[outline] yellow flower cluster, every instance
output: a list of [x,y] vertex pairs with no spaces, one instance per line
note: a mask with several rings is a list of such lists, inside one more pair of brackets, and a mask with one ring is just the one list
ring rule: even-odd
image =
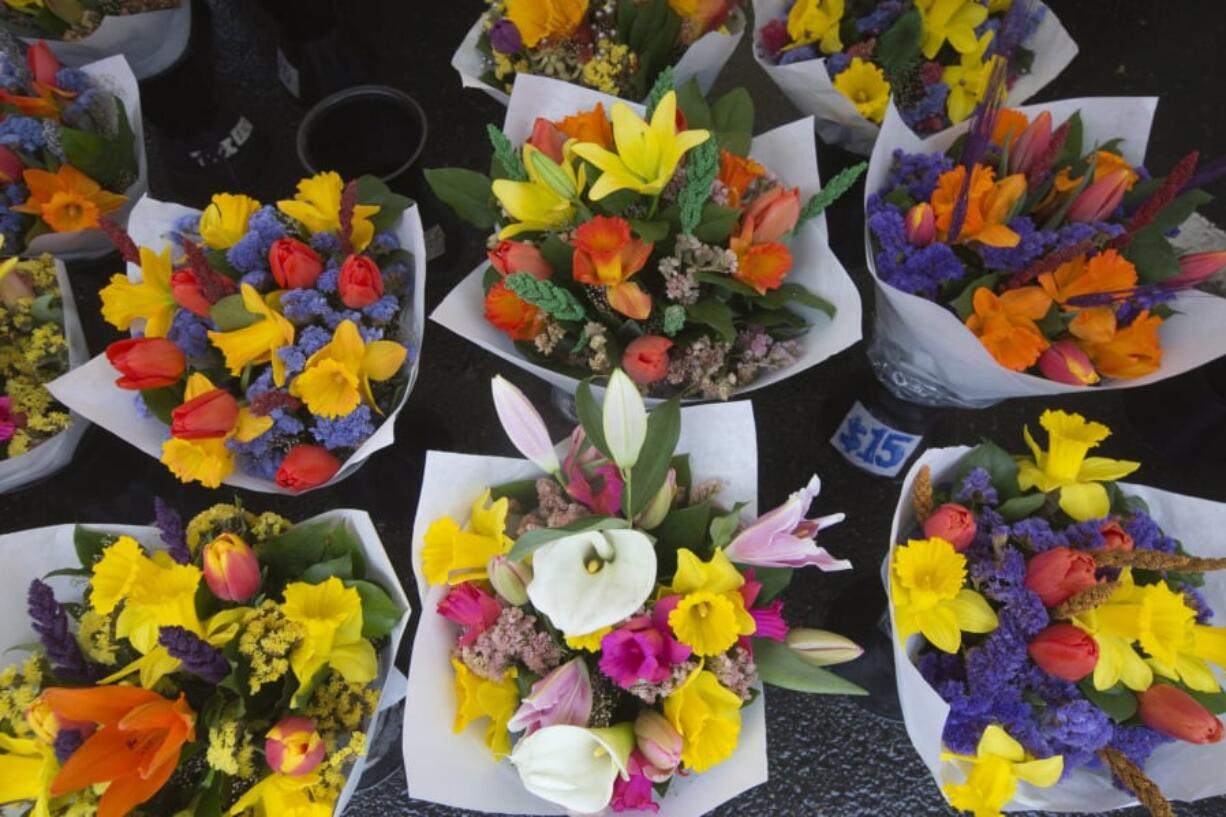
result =
[[103,615],[89,608],[83,614],[79,622],[78,639],[83,652],[91,661],[108,666],[114,665],[117,660],[117,645],[114,639],[113,620],[112,615]]
[[348,768],[357,758],[366,755],[367,736],[363,731],[355,731],[350,736],[347,745],[337,750],[330,750],[326,760],[322,763],[317,771],[319,782],[310,788],[310,792],[316,800],[333,801],[337,798],[346,781]]
[[260,543],[286,532],[292,527],[292,522],[279,514],[265,512],[257,515],[231,503],[219,503],[194,516],[187,525],[185,530],[188,546],[194,552],[203,544],[211,541],[223,533],[240,533],[247,542]]
[[304,711],[305,716],[313,720],[325,743],[335,743],[337,735],[355,730],[374,714],[378,702],[379,692],[366,684],[346,681],[340,674],[335,672],[330,674],[326,682],[317,686]]
[[626,44],[612,44],[608,48],[598,49],[593,58],[583,65],[581,77],[583,84],[605,93],[617,95],[625,79],[633,74],[637,64],[637,57]]
[[262,686],[276,682],[286,675],[290,668],[289,656],[296,646],[306,638],[306,632],[300,625],[287,619],[275,602],[268,600],[250,614],[244,622],[238,646],[239,653],[248,659],[251,669],[249,682],[252,694],[258,693]]
[[4,730],[18,737],[27,737],[32,733],[26,719],[26,711],[40,694],[43,680],[43,669],[38,655],[31,655],[19,668],[15,663],[0,672],[0,724],[8,728]]
[[251,777],[255,774],[254,759],[255,748],[250,733],[240,727],[238,720],[227,720],[209,730],[206,760],[210,767],[228,775],[243,778]]

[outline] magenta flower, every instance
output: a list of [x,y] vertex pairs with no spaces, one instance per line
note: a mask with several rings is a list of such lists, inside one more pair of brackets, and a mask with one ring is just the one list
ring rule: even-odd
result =
[[533,685],[530,695],[522,700],[519,708],[508,723],[507,728],[513,732],[523,731],[526,737],[541,728],[562,725],[586,727],[591,717],[593,695],[588,668],[581,657],[577,657],[555,669]]
[[453,586],[437,608],[439,614],[463,627],[463,631],[457,642],[459,646],[467,646],[498,621],[503,607],[498,600],[480,589],[471,582]]
[[668,596],[658,601],[651,616],[638,616],[629,620],[619,628],[605,635],[601,642],[600,670],[623,689],[629,689],[639,682],[660,683],[670,678],[673,665],[687,660],[692,653],[691,648],[676,641],[668,624],[668,615],[677,606],[680,596]]
[[745,573],[745,581],[739,589],[746,609],[755,621],[756,625],[753,636],[757,638],[768,638],[779,641],[786,640],[789,629],[782,616],[783,602],[778,599],[764,607],[754,607],[762,587],[762,583],[756,581],[754,572],[751,567]]
[[811,503],[820,491],[820,480],[815,474],[804,488],[794,493],[785,503],[762,516],[742,530],[725,549],[725,555],[734,563],[764,567],[786,567],[795,568],[814,565],[827,572],[851,569],[850,561],[833,558],[824,548],[817,546],[815,539],[820,530],[842,521],[845,514],[839,513],[813,519],[805,517]]
[[631,811],[647,811],[655,813],[659,811],[659,805],[652,800],[653,789],[651,781],[643,771],[648,765],[640,752],[636,749],[631,753],[627,764],[628,778],[616,777],[614,781],[613,794],[610,805],[614,812]]
[[574,499],[599,514],[617,516],[621,514],[621,498],[624,485],[618,467],[587,442],[582,427],[576,427],[570,438],[567,454],[563,463],[563,470],[567,493]]
[[13,437],[19,425],[16,418],[12,413],[12,401],[8,395],[0,397],[0,441],[7,441]]

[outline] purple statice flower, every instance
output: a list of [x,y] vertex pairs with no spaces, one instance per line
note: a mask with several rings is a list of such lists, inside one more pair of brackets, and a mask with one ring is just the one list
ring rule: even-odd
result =
[[79,730],[60,728],[56,734],[53,744],[54,753],[60,764],[64,764],[84,742],[84,738]]
[[273,383],[271,367],[267,367],[255,379],[250,382],[246,391],[246,396],[249,402],[254,400],[258,396],[267,392],[275,390],[275,384]]
[[1131,296],[1118,307],[1116,314],[1117,324],[1122,327],[1130,326],[1143,311],[1151,311],[1158,306],[1172,302],[1179,296],[1178,290],[1158,285],[1154,286],[1147,286],[1136,289]]
[[1046,608],[1039,597],[1025,586],[1026,561],[1022,553],[1014,548],[1006,546],[1000,558],[974,561],[971,566],[971,575],[986,597],[1003,605],[1007,608],[1020,633],[1029,640],[1050,623]]
[[182,245],[185,236],[198,236],[199,232],[200,213],[189,213],[180,216],[172,222],[171,233],[171,238],[177,243]]
[[145,419],[150,419],[155,417],[145,401],[143,396],[139,391],[132,394],[132,400],[138,416]]
[[943,117],[950,89],[948,85],[942,82],[929,84],[925,87],[923,96],[916,102],[901,109],[900,112],[907,125],[913,129],[919,129],[922,123],[935,117]]
[[1187,605],[1196,611],[1196,619],[1198,623],[1207,624],[1213,617],[1214,611],[1200,589],[1190,586],[1183,586],[1180,590]]
[[1122,234],[1125,228],[1121,225],[1109,222],[1070,222],[1057,229],[1054,236],[1050,241],[1048,248],[1049,252],[1067,248],[1098,237],[1103,236],[1110,238]]
[[0,232],[9,246],[13,246],[24,229],[23,224],[24,215],[11,208],[26,201],[28,194],[25,185],[21,183],[14,183],[7,186],[4,191],[4,199],[0,201]]
[[[847,69],[850,65],[852,57],[845,52],[839,52],[826,58],[825,66],[829,75],[832,79]],[[786,64],[785,60],[781,59],[779,64]],[[816,48],[813,46],[807,46],[807,48]]]
[[1173,742],[1173,739],[1165,736],[1146,726],[1139,725],[1135,726],[1116,726],[1110,743],[1110,747],[1119,751],[1135,764],[1143,768],[1149,757],[1155,749],[1164,744]]
[[878,254],[878,271],[884,281],[898,289],[935,300],[943,284],[960,280],[965,276],[965,268],[949,245],[937,242],[922,248],[911,248],[900,265],[895,257],[891,263],[882,264],[882,253]]
[[227,252],[227,259],[239,272],[246,273],[267,268],[267,259],[272,243],[286,235],[286,229],[277,214],[276,208],[270,205],[265,205],[252,214],[249,220],[247,233],[233,246]]
[[332,334],[320,326],[308,326],[303,328],[297,337],[296,346],[308,357],[331,342]]
[[334,255],[340,252],[340,242],[337,234],[329,232],[319,232],[311,235],[309,241],[310,247],[322,255]]
[[1012,61],[1016,50],[1031,38],[1045,16],[1046,7],[1032,0],[1021,1],[1012,3],[1000,23],[998,35],[994,39],[988,54],[998,53],[1007,60]]
[[211,327],[206,320],[185,309],[180,309],[175,314],[167,334],[167,338],[177,345],[188,358],[203,358],[209,355],[211,345],[207,334]]
[[[792,49],[781,53],[778,65],[787,65],[819,58],[821,54],[816,45],[811,44]],[[831,77],[835,76],[832,72]]]
[[1047,520],[1037,517],[1032,517],[1020,521],[1012,525],[1011,531],[1013,538],[1025,548],[1035,553],[1040,553],[1058,547],[1066,547],[1070,544],[1064,534],[1053,530]]
[[1170,553],[1176,552],[1177,544],[1174,539],[1165,535],[1155,520],[1147,513],[1143,511],[1137,511],[1130,520],[1123,525],[1125,532],[1133,539],[1135,548],[1143,550],[1153,550]]
[[167,546],[168,553],[174,561],[180,564],[189,564],[193,558],[187,543],[185,529],[180,514],[160,497],[154,497],[155,524],[163,541]]
[[1115,730],[1114,724],[1106,713],[1084,698],[1076,697],[1066,702],[1045,708],[1041,716],[1042,727],[1055,753],[1065,756],[1065,776],[1074,769],[1093,762],[1098,751],[1106,746],[1112,740]]
[[301,288],[289,290],[283,293],[281,300],[282,312],[285,317],[296,324],[310,323],[318,319],[324,320],[333,328],[340,322],[339,318],[332,320],[337,313],[329,305],[327,297],[316,289]]
[[251,286],[258,291],[262,291],[271,284],[273,279],[268,271],[261,269],[257,269],[243,274],[239,280],[240,284],[246,284]]
[[361,405],[348,415],[332,419],[321,417],[316,418],[311,433],[316,440],[329,450],[348,449],[356,449],[376,431],[377,424],[370,408],[365,405]]
[[1100,530],[1109,520],[1105,518],[1074,523],[1065,528],[1063,532],[1069,546],[1077,549],[1088,550],[1094,550],[1102,548],[1105,542]]
[[863,36],[869,36],[880,35],[890,27],[901,15],[908,4],[898,0],[883,0],[877,3],[873,11],[856,20],[854,24],[857,33]]
[[299,347],[295,345],[281,347],[277,352],[285,367],[288,376],[292,376],[301,372],[305,367],[307,357]]
[[158,643],[165,648],[170,656],[182,662],[184,670],[213,684],[218,684],[230,674],[231,670],[230,664],[221,651],[191,631],[181,626],[164,626],[159,629]]
[[384,295],[378,300],[361,310],[365,316],[375,323],[387,323],[393,320],[399,312],[400,306],[399,299],[393,295]]
[[0,89],[11,93],[24,94],[29,80],[29,71],[25,65],[15,60],[12,51],[0,51]]
[[994,247],[984,244],[979,249],[979,254],[987,269],[1015,273],[1025,268],[1033,261],[1045,255],[1047,246],[1054,238],[1053,233],[1036,229],[1032,221],[1026,216],[1016,216],[1008,222],[1008,227],[1018,234],[1020,240],[1015,247]]
[[997,490],[992,486],[990,473],[985,468],[974,468],[964,477],[957,490],[955,497],[959,502],[995,505],[999,502]]
[[9,115],[0,122],[0,144],[18,151],[33,154],[41,150],[46,143],[42,122],[36,118],[18,115]]
[[368,248],[368,252],[381,253],[385,253],[392,252],[401,248],[399,239],[394,231],[386,231],[378,233],[374,236]]
[[338,291],[339,273],[339,264],[338,260],[334,258],[329,258],[326,263],[325,268],[318,277],[315,283],[315,288],[323,292],[330,294],[334,294]]
[[90,76],[80,69],[63,67],[56,72],[55,85],[62,90],[79,94],[84,93],[92,87]]
[[984,59],[994,55],[999,51],[999,34],[1001,27],[1001,19],[989,17],[981,25],[975,29],[976,38],[981,38],[986,33],[990,31],[993,35],[984,54]]
[[894,163],[888,176],[884,189],[888,190],[905,185],[910,196],[917,201],[928,201],[936,188],[940,176],[954,167],[954,161],[943,153],[927,153],[909,154],[897,148],[893,155]]
[[58,675],[68,681],[91,681],[94,676],[91,665],[86,660],[69,626],[69,617],[64,607],[56,599],[51,587],[39,579],[34,579],[29,586],[27,598],[27,608],[32,627],[39,636],[48,658]]

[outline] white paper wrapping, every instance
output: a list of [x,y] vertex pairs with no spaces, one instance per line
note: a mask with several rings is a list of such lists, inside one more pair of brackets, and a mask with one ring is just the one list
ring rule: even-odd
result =
[[[455,626],[436,612],[447,588],[427,586],[420,561],[424,534],[435,519],[448,515],[461,524],[468,519],[472,502],[486,487],[540,475],[540,469],[525,460],[430,451],[427,457],[413,535],[413,563],[423,609],[412,653],[404,725],[404,758],[410,797],[475,811],[521,814],[562,814],[566,811],[525,791],[514,767],[508,762],[496,763],[483,741],[484,720],[458,734],[452,732],[455,702],[450,654],[456,638]],[[718,477],[724,484],[717,500],[730,507],[734,501],[757,498],[757,451],[752,405],[747,402],[686,407],[682,411],[682,431],[676,451],[689,454],[695,481]],[[742,710],[742,729],[736,754],[704,774],[674,779],[666,797],[659,801],[661,817],[697,817],[767,779],[765,699],[761,696]],[[750,516],[757,514],[756,500],[744,512]]]
[[[892,288],[878,278],[871,234],[865,226],[867,264],[875,279],[877,312],[875,335],[904,351],[902,365],[917,372],[967,403],[982,405],[1009,398],[1088,392],[1092,389],[1059,383],[1039,376],[1015,372],[1001,367],[954,313],[941,304]],[[1171,306],[1177,313],[1161,325],[1162,365],[1156,372],[1137,379],[1108,381],[1094,389],[1139,388],[1186,372],[1226,354],[1226,300],[1197,290],[1182,291]],[[1084,124],[1084,150],[1125,134],[1120,150],[1133,165],[1143,163],[1157,99],[1150,96],[1072,99],[1019,108],[1032,117],[1047,109],[1058,124],[1079,110]],[[866,172],[866,198],[884,186],[896,148],[912,153],[945,151],[968,126],[967,122],[923,140],[906,127],[891,104]]]
[[[52,382],[48,388],[61,402],[150,455],[160,460],[162,443],[168,435],[168,428],[156,419],[140,416],[135,405],[135,392],[114,386],[117,374],[103,353],[84,365]],[[412,304],[403,305],[400,320],[405,333],[404,342],[409,348],[408,381],[402,399],[387,415],[374,434],[359,447],[330,481],[311,490],[319,490],[335,484],[353,474],[371,454],[394,443],[394,424],[413,387],[420,364],[426,266],[426,251],[418,207],[414,205],[406,210],[395,231],[402,247],[413,254]],[[166,203],[144,196],[133,210],[128,231],[137,245],[159,250],[170,241],[166,238],[177,218],[197,211],[177,204]],[[223,484],[260,492],[293,494],[272,481],[245,474],[237,463],[234,472],[223,480]],[[132,282],[141,280],[139,265],[128,264],[127,275]]]
[[[893,639],[897,689],[909,737],[939,786],[964,779],[953,763],[940,761],[942,731],[950,708],[921,675],[913,661],[924,641],[918,634],[904,646]],[[1226,528],[1226,505],[1139,485],[1120,483],[1122,491],[1145,500],[1153,517],[1166,533],[1184,542],[1192,554],[1207,557],[1226,557],[1226,543],[1219,533]],[[1192,801],[1226,793],[1226,778],[1220,773],[1226,762],[1226,742],[1202,746],[1179,742],[1158,747],[1144,768],[1169,800]],[[1041,789],[1021,781],[1016,797],[1004,810],[1008,811],[1039,810],[1058,812],[1104,812],[1137,804],[1136,799],[1112,785],[1108,770],[1091,771],[1081,768],[1054,787]],[[968,446],[927,450],[911,468],[905,480],[892,523],[890,552],[882,569],[886,578],[895,547],[916,525],[911,500],[913,483],[924,464],[930,467],[934,485],[949,477],[956,463],[971,450]],[[1212,624],[1226,624],[1226,573],[1214,572],[1205,574],[1204,596],[1216,613]],[[892,601],[888,605],[892,632],[897,632]],[[887,598],[891,590],[886,579]]]
[[[44,40],[63,64],[75,67],[116,55],[126,58],[136,79],[145,79],[161,73],[170,67],[181,57],[189,42],[191,31],[191,0],[181,0],[177,8],[127,15],[107,15],[97,30],[81,40],[69,41],[49,39]],[[42,38],[25,36],[26,43],[33,44]]]
[[[692,43],[673,67],[675,82],[678,87],[695,77],[704,95],[709,92],[725,63],[731,56],[743,36],[746,23],[744,12],[738,9],[729,17],[726,27],[729,33],[711,31]],[[459,73],[463,87],[480,89],[505,106],[511,98],[506,92],[487,83],[482,78],[488,71],[485,57],[477,47],[483,30],[482,22],[479,18],[470,29],[453,56],[451,65]],[[517,76],[514,83],[518,84],[522,76]]]
[[[794,263],[786,282],[799,284],[833,304],[837,310],[833,320],[820,311],[793,303],[792,308],[805,317],[812,327],[799,340],[803,350],[797,361],[786,368],[765,374],[736,394],[748,393],[798,374],[861,340],[861,306],[857,289],[830,247],[825,214],[805,224],[788,244]],[[431,319],[490,352],[543,379],[558,388],[573,394],[579,380],[523,358],[509,337],[484,319],[483,262],[453,289],[431,315]],[[555,80],[527,75],[519,78],[507,112],[504,129],[512,143],[520,145],[529,137],[536,117],[556,119],[594,107],[600,101],[607,109],[617,98]],[[788,185],[799,187],[802,201],[821,190],[811,119],[802,119],[754,138],[750,155],[771,170]],[[643,107],[631,105],[641,116]]]
[[[39,638],[30,625],[26,604],[28,586],[32,580],[44,577],[48,572],[80,564],[73,545],[74,525],[65,524],[0,535],[0,562],[6,565],[5,592],[0,593],[0,668],[23,661],[27,654],[18,650],[4,652],[11,646],[38,642]],[[364,511],[338,508],[297,523],[301,524],[344,519],[363,546],[369,579],[379,584],[405,612],[391,634],[389,643],[379,654],[379,674],[376,682],[382,699],[385,686],[397,674],[392,662],[411,616],[411,606],[369,515]],[[89,524],[90,529],[129,535],[148,548],[165,549],[156,527],[148,526]],[[45,580],[53,587],[60,602],[81,601],[87,583],[84,578],[59,576]],[[341,814],[357,786],[367,758],[358,757],[339,798],[335,814]],[[371,739],[376,734],[383,707],[381,702],[366,731]]]
[[[6,493],[51,475],[65,466],[70,462],[77,446],[88,425],[85,419],[73,412],[69,427],[25,454],[10,459],[0,460],[0,493]],[[64,263],[55,260],[57,282],[60,290],[64,317],[64,332],[67,343],[70,370],[88,361],[88,349]]]
[[[753,51],[758,64],[800,110],[815,117],[818,132],[824,141],[856,153],[869,154],[879,131],[878,125],[860,115],[855,106],[834,87],[823,58],[798,62],[788,65],[775,65],[762,46],[761,29],[773,19],[785,19],[789,0],[753,0],[754,24]],[[1035,31],[1024,45],[1036,54],[1030,73],[1018,77],[1009,93],[1008,102],[1015,106],[1028,99],[1062,72],[1077,54],[1078,48],[1050,7]]]

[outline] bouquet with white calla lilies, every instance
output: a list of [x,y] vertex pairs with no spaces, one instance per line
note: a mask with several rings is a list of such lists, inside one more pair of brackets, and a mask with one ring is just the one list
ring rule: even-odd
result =
[[[857,694],[863,691],[822,667],[858,657],[860,648],[832,632],[788,628],[779,597],[796,569],[814,565],[827,572],[852,567],[817,544],[818,532],[842,520],[842,514],[806,518],[821,485],[816,476],[779,508],[755,519],[749,502],[726,503],[724,495],[751,496],[757,475],[751,407],[743,403],[682,409],[675,398],[648,412],[638,389],[624,373],[615,369],[600,403],[587,380],[576,391],[579,426],[556,450],[539,414],[516,387],[498,377],[493,382],[494,407],[511,441],[530,462],[429,454],[413,544],[425,612],[415,645],[406,718],[417,736],[434,726],[430,741],[405,741],[411,795],[473,810],[536,813],[648,810],[677,815],[701,814],[766,778],[761,682],[807,692]],[[453,708],[439,706],[440,698],[453,698]],[[453,785],[462,773],[469,785]]]

